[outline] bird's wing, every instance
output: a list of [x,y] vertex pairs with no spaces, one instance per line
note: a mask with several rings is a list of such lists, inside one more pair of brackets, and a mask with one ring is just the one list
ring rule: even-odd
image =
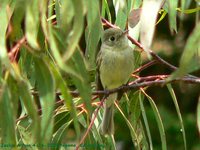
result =
[[[102,57],[99,55],[101,55],[101,51],[100,50],[97,56],[96,65],[97,63],[96,74],[96,90],[104,90],[100,77],[100,72],[99,68],[102,61]],[[99,95],[99,98],[102,99],[103,97],[103,95]]]

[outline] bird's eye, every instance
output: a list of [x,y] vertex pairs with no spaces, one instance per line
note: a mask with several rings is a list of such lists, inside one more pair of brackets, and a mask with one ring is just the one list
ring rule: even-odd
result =
[[115,41],[115,37],[113,36],[112,36],[108,39],[111,41]]

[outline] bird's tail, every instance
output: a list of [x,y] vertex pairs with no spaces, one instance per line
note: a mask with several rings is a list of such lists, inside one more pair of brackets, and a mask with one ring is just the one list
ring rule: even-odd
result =
[[101,126],[101,133],[104,135],[110,135],[114,134],[114,104],[111,105],[111,106],[103,108],[105,109],[104,111],[103,118]]

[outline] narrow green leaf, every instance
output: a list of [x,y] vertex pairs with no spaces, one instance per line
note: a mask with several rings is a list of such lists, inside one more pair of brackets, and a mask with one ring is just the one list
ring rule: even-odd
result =
[[69,126],[72,122],[72,120],[68,122],[67,122],[60,127],[57,131],[57,132],[54,133],[51,143],[55,145],[55,144],[58,145],[54,148],[57,149],[62,146],[61,145],[62,140],[66,134],[67,131]]
[[[71,120],[67,120],[66,123],[65,123],[54,133],[53,138],[51,142],[51,143],[55,144],[54,143],[58,144],[59,147],[59,143],[61,143],[64,136],[65,136],[66,132],[67,131],[69,126],[73,121],[75,119],[73,116]],[[82,115],[81,111],[76,117],[77,117],[76,120],[78,118]],[[74,147],[76,146],[75,144]]]
[[9,144],[15,146],[16,144],[15,126],[15,116],[13,110],[14,109],[12,103],[11,99],[12,99],[11,93],[10,93],[8,85],[5,83],[3,83],[3,84],[0,95],[0,119],[1,117],[0,125],[1,133],[0,131],[1,137],[1,143],[5,144]]
[[179,69],[172,74],[169,78],[168,80],[171,80],[177,77],[182,77],[188,73],[192,72],[199,69],[200,67],[200,60],[199,62],[200,56],[200,23],[197,24],[197,25],[190,36],[189,37],[186,44],[185,48],[180,61],[180,65]]
[[86,58],[89,63],[89,67],[88,65],[89,70],[94,69],[95,65],[95,59],[97,52],[98,44],[101,36],[102,30],[102,26],[100,18],[99,6],[99,2],[97,1],[88,1],[87,7],[88,7],[87,20],[88,23],[87,32],[85,32],[86,44],[86,50],[85,54]]
[[64,97],[65,103],[65,104],[68,110],[70,111],[71,115],[74,119],[73,121],[74,121],[75,128],[78,138],[80,135],[80,129],[77,118],[77,114],[74,102],[69,92],[69,89],[66,82],[61,75],[61,74],[57,68],[52,64],[54,63],[49,62],[51,69],[56,81],[56,83],[61,92],[63,99]]
[[107,0],[102,0],[102,6],[101,15],[104,19],[105,18],[107,14],[108,17],[108,21],[111,22],[112,22],[112,20],[109,6]]
[[197,125],[199,133],[200,135],[200,96],[199,98],[197,108]]
[[[48,1],[40,1],[39,6],[40,4],[40,16],[42,28],[46,39],[47,39],[50,47],[51,52],[53,56],[53,58],[50,53],[49,51],[50,58],[51,56],[53,60],[54,59],[60,69],[79,78],[81,79],[81,77],[75,72],[73,68],[71,68],[67,65],[66,64],[63,60],[61,55],[59,51],[60,49],[60,45],[66,45],[65,41],[62,40],[62,43],[58,43],[57,38],[54,33],[55,33],[55,29],[52,25],[51,22],[47,22],[46,18],[46,14],[48,5]],[[53,12],[52,8],[48,11],[50,12],[49,14],[50,16],[52,11]]]
[[73,0],[74,13],[75,12],[76,12],[74,16],[74,20],[73,20],[74,22],[72,32],[72,34],[69,40],[68,41],[68,45],[66,50],[67,50],[64,55],[63,57],[63,61],[65,61],[69,60],[71,56],[72,56],[75,51],[78,44],[78,43],[83,31],[84,16],[83,7],[83,2],[79,0]]
[[142,125],[140,117],[141,116],[140,101],[140,97],[139,99],[140,93],[140,91],[136,91],[136,92],[132,94],[130,92],[130,98],[127,97],[127,99],[129,103],[129,113],[128,111],[129,117],[128,117],[130,121],[130,122],[134,128],[134,129],[136,132],[139,142],[140,146],[141,144],[141,149],[145,149],[149,147],[148,144],[147,140],[146,139],[146,135],[144,134],[144,130]]
[[[92,127],[92,133],[94,138],[97,142],[101,144],[104,143],[103,140],[100,130],[100,126],[102,121],[103,113],[103,108],[100,108],[98,112],[98,114],[95,120],[94,121],[94,125]],[[93,117],[94,113],[93,112],[92,117],[93,119],[94,115]],[[97,110],[93,111],[95,112]],[[101,147],[100,147],[101,149],[103,148]]]
[[129,114],[131,114],[131,122],[135,129],[136,127],[136,126],[140,117],[141,113],[140,105],[139,96],[139,91],[136,92],[132,94],[130,94],[131,96],[128,101],[129,102],[128,105]]
[[153,145],[151,135],[149,126],[146,114],[145,109],[143,103],[143,101],[144,97],[141,93],[140,91],[139,97],[140,105],[141,113],[143,118],[146,131],[149,143],[149,146],[150,150],[153,150]]
[[60,69],[72,75],[73,75],[81,80],[82,80],[81,76],[76,72],[75,71],[73,67],[71,67],[65,63],[64,62],[62,59],[62,57],[60,53],[60,52],[62,48],[66,48],[66,43],[61,38],[63,37],[61,33],[50,26],[49,29],[50,27],[50,33],[49,31],[50,35],[49,36],[51,51],[53,55],[53,58],[49,52],[50,58],[51,56],[53,60],[54,58],[56,62]]
[[172,87],[171,84],[167,84],[167,87],[173,100],[177,113],[180,123],[181,127],[181,131],[183,136],[184,146],[185,149],[187,149],[187,145],[186,140],[185,130],[184,126],[183,121],[179,107],[176,96]]
[[31,140],[31,137],[29,140],[29,144],[31,143],[33,144],[39,142],[40,142],[40,122],[39,117],[37,113],[36,104],[35,104],[30,92],[29,88],[28,87],[28,86],[25,81],[22,81],[24,80],[18,82],[19,94],[21,101],[24,105],[29,116],[32,121],[31,123],[32,127],[32,129],[31,134],[33,135]]
[[174,30],[177,34],[177,27],[176,16],[177,18],[176,13],[177,15],[176,9],[178,5],[178,0],[168,0],[167,3],[168,1],[168,6],[169,20],[170,30],[172,34]]
[[126,122],[128,127],[129,127],[130,132],[132,139],[133,142],[136,148],[139,150],[141,149],[140,146],[139,137],[138,137],[136,132],[134,128],[123,112],[119,106],[115,103],[115,105],[119,111]]
[[66,108],[64,105],[62,106],[61,107],[56,109],[56,114],[52,117],[54,117],[54,131],[56,131],[64,124],[69,121],[70,117],[70,111],[66,109]]
[[39,27],[39,1],[37,0],[32,0],[27,3],[26,18],[25,17],[26,30],[26,38],[29,44],[35,49],[39,49],[39,45],[37,39]]
[[12,27],[12,31],[9,35],[8,33],[9,43],[11,47],[14,44],[11,42],[15,42],[23,36],[22,23],[25,15],[26,5],[26,0],[17,0],[19,1],[15,2],[15,5],[13,13],[10,19],[10,24]]
[[196,13],[196,12],[200,11],[200,7],[197,7],[193,9],[184,9],[180,8],[182,9],[178,8],[176,10],[186,14]]
[[[69,34],[70,31],[69,31],[71,28],[71,24],[70,24],[73,18],[75,13],[74,11],[73,2],[71,1],[66,0],[62,1],[56,0],[55,11],[56,9],[56,18],[57,24],[59,27],[63,32],[63,33],[68,34]],[[66,16],[67,13],[67,18]]]
[[[29,147],[30,150],[34,150],[32,149],[36,148],[32,145],[36,143],[32,142],[34,143],[30,142],[32,139],[32,135],[29,131],[28,132],[26,128],[18,124],[17,126],[17,130],[18,130],[20,136],[20,140],[22,141],[25,146],[26,144],[28,148]],[[19,146],[21,145],[20,144],[23,145],[21,143],[19,144],[18,142],[18,148],[23,148]],[[28,146],[29,145],[31,146]]]
[[158,24],[164,19],[167,14],[168,13],[164,10],[163,9],[161,17],[159,19],[156,24]]
[[5,1],[3,1],[2,5],[1,3],[0,16],[1,23],[0,32],[1,33],[0,40],[0,51],[1,49],[0,55],[1,63],[3,63],[7,68],[11,68],[11,66],[8,56],[6,46],[6,33],[8,25],[8,22],[9,18],[7,16],[7,8],[6,10],[7,2]]
[[183,19],[184,15],[183,11],[184,12],[186,8],[186,0],[181,0],[181,8],[182,12],[181,15],[181,19]]
[[72,58],[71,64],[75,67],[77,73],[78,72],[84,80],[79,80],[78,78],[74,77],[73,78],[75,84],[77,88],[80,93],[80,95],[82,98],[86,106],[86,108],[90,117],[91,113],[91,87],[89,82],[89,78],[86,68],[83,55],[81,53],[79,49],[78,48],[75,52],[73,57]]
[[114,23],[122,29],[125,29],[126,23],[128,17],[127,17],[126,13],[121,10],[120,10],[117,15],[116,22]]
[[148,100],[151,106],[155,116],[159,130],[161,139],[162,146],[162,150],[167,150],[166,137],[164,128],[162,120],[160,114],[156,105],[151,97],[145,93],[144,93]]
[[115,9],[116,17],[116,19],[115,24],[121,28],[121,29],[125,29],[126,24],[128,16],[127,8],[127,4],[126,1],[117,0],[113,0],[113,4]]
[[45,58],[41,59],[37,58],[34,58],[35,66],[35,73],[37,86],[38,92],[39,90],[40,101],[42,109],[41,129],[41,135],[42,143],[46,144],[47,143],[48,143],[51,138],[53,131],[53,119],[52,117],[54,108],[55,98],[55,82],[51,72],[48,66],[45,62],[46,59]]

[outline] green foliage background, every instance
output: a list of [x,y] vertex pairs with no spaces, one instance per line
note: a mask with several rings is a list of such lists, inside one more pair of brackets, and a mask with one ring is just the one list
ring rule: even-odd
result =
[[[117,4],[121,0],[28,0],[2,0],[0,6],[0,99],[0,149],[6,147],[15,147],[20,149],[27,146],[31,149],[49,148],[54,149],[69,148],[74,149],[82,138],[90,123],[93,113],[98,106],[99,98],[95,99],[91,92],[95,91],[95,57],[99,48],[99,44],[103,27],[101,21],[101,17],[106,19],[124,29],[127,24],[128,15],[133,8],[139,8],[143,2],[142,0],[129,0],[123,1],[125,5],[117,10]],[[199,89],[199,85],[193,85],[180,82],[179,83],[162,87],[151,87],[145,88],[146,94],[139,90],[131,91],[124,95],[116,108],[115,123],[116,129],[114,137],[104,137],[98,132],[102,117],[103,108],[101,108],[88,136],[86,138],[82,146],[86,149],[113,149],[120,146],[125,149],[199,149],[200,145],[198,131],[196,124],[200,126],[200,104],[198,103]],[[199,18],[199,6],[197,1],[187,0],[166,0],[162,10],[159,16],[160,21],[156,28],[156,34],[153,43],[152,49],[156,51],[162,58],[179,67],[177,71],[171,72],[159,64],[148,68],[140,73],[141,76],[145,76],[157,74],[172,74],[169,80],[175,78],[181,77],[189,73],[199,76],[200,27]],[[136,68],[148,61],[135,50]],[[17,47],[16,46],[20,47],[17,57],[11,52]],[[75,95],[78,90],[80,96]],[[26,43],[22,41],[26,38]],[[74,94],[70,92],[75,90]]]

